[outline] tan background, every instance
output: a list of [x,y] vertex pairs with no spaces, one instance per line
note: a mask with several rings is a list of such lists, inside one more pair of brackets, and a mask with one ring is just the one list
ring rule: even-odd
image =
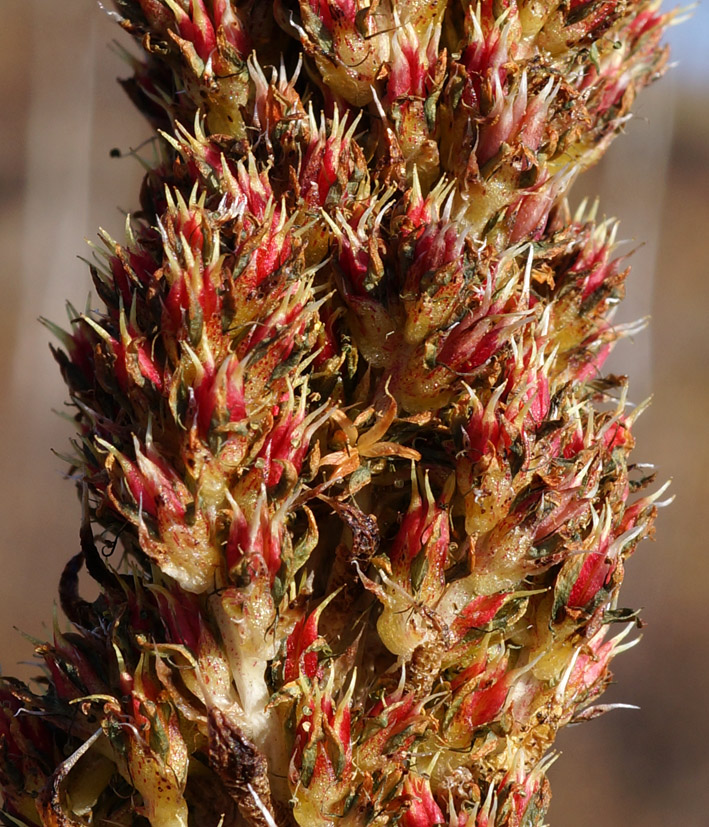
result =
[[[585,191],[602,193],[601,211],[622,218],[620,237],[628,239],[627,252],[637,246],[623,320],[653,314],[652,328],[616,350],[614,369],[632,374],[631,395],[638,402],[653,392],[654,404],[637,424],[638,459],[656,462],[661,480],[672,476],[676,502],[660,514],[656,544],[645,543],[628,567],[623,604],[643,607],[647,625],[641,645],[616,661],[616,683],[603,700],[637,703],[642,711],[619,711],[564,733],[558,745],[564,754],[552,770],[554,798],[549,818],[554,827],[707,827],[709,823],[709,695],[709,566],[705,524],[709,516],[709,324],[709,56],[709,14],[704,6],[683,29],[672,32],[680,67],[640,99],[636,118],[602,164],[577,185],[574,201]],[[141,171],[133,159],[109,159],[110,148],[137,146],[149,133],[113,80],[129,71],[106,44],[121,34],[90,0],[0,0],[0,355],[0,656],[4,671],[28,674],[28,667],[14,665],[29,656],[32,648],[12,627],[44,637],[62,563],[76,550],[79,508],[71,483],[62,480],[63,464],[50,450],[63,450],[72,429],[49,409],[62,410],[65,396],[47,347],[48,333],[34,321],[42,314],[63,323],[63,301],[67,296],[82,310],[89,284],[87,270],[75,257],[88,253],[81,239],[94,237],[99,222],[120,239],[124,220],[119,210],[134,207]]]

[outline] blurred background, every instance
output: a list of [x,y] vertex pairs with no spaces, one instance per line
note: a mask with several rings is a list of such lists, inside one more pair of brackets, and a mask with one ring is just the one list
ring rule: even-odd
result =
[[[557,745],[563,756],[551,770],[553,798],[549,819],[553,827],[707,827],[709,823],[709,551],[704,518],[709,514],[709,34],[709,6],[697,6],[690,21],[671,30],[668,36],[676,65],[662,82],[641,93],[626,135],[619,137],[602,163],[578,182],[570,200],[576,205],[584,194],[600,194],[600,213],[621,218],[621,231],[633,268],[620,322],[652,315],[650,328],[616,349],[611,369],[631,375],[631,396],[637,403],[653,394],[653,404],[635,426],[637,460],[655,462],[660,480],[671,478],[676,501],[659,515],[656,542],[643,544],[628,565],[622,605],[644,608],[643,643],[614,662],[616,682],[602,700],[637,704],[641,711],[619,710],[564,732]],[[136,206],[141,169],[133,158],[109,158],[110,149],[137,147],[149,133],[114,80],[129,73],[111,40],[127,40],[92,0],[1,0],[0,53],[0,355],[0,646],[2,671],[27,676],[31,644],[14,629],[45,638],[61,567],[78,548],[79,505],[72,484],[62,479],[64,464],[51,451],[63,452],[72,429],[61,417],[66,396],[48,347],[49,333],[36,322],[41,315],[64,324],[64,299],[83,309],[89,284],[88,270],[76,257],[90,254],[83,239],[95,239],[98,225],[121,240],[125,211]]]

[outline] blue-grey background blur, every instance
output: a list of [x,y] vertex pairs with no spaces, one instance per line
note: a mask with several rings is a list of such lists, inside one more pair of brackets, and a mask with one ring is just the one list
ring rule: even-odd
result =
[[[647,625],[641,645],[616,660],[616,681],[603,700],[639,704],[641,711],[621,710],[565,732],[557,744],[563,755],[551,771],[554,797],[549,817],[553,827],[706,827],[709,823],[709,557],[706,538],[709,507],[709,9],[705,2],[688,22],[669,32],[676,68],[637,100],[636,116],[603,162],[575,185],[572,204],[585,192],[601,194],[601,213],[620,217],[625,252],[637,247],[621,321],[652,315],[651,328],[615,349],[613,369],[631,374],[631,396],[637,403],[653,393],[653,405],[636,424],[637,460],[656,462],[660,480],[672,477],[676,503],[659,514],[656,543],[644,543],[628,565],[623,604],[643,607]],[[76,257],[88,253],[84,239],[95,239],[98,225],[122,239],[123,212],[136,206],[141,171],[134,159],[109,159],[109,149],[137,146],[149,133],[114,80],[129,73],[111,42],[115,38],[127,46],[127,40],[92,0],[0,0],[0,555],[0,655],[3,671],[28,675],[29,667],[15,664],[30,657],[31,647],[12,627],[40,637],[48,633],[57,580],[64,561],[77,550],[79,507],[73,485],[63,479],[64,464],[50,450],[64,450],[72,428],[59,416],[66,398],[48,347],[48,332],[35,321],[40,315],[63,322],[65,297],[83,309],[90,283],[87,269]]]

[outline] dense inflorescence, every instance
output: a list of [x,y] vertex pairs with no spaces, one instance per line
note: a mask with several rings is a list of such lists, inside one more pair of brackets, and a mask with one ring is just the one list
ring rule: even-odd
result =
[[[76,825],[376,827],[535,827],[542,824],[550,793],[545,774],[558,728],[604,711],[593,705],[637,615],[616,602],[625,561],[652,526],[655,496],[636,494],[650,480],[628,458],[633,445],[624,378],[600,375],[604,358],[625,330],[610,323],[627,271],[614,253],[615,226],[584,206],[571,216],[564,197],[577,173],[596,161],[625,122],[635,91],[662,72],[666,54],[657,44],[669,17],[645,0],[542,2],[435,0],[115,0],[121,24],[144,48],[126,89],[157,131],[155,156],[122,244],[105,235],[91,275],[105,309],[75,312],[56,353],[77,412],[76,456],[83,506],[80,551],[67,565],[60,584],[61,607],[73,626],[37,648],[46,676],[34,690],[6,677],[0,686],[0,776],[6,825]],[[93,602],[82,599],[77,581],[83,566],[101,588]]]

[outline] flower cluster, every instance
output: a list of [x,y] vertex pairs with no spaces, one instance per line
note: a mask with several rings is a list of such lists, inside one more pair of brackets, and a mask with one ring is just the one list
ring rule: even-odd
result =
[[[7,677],[0,684],[0,778],[4,825],[199,827],[387,827],[512,827],[542,825],[550,794],[545,774],[558,728],[603,712],[595,705],[637,614],[617,604],[625,561],[651,529],[659,493],[640,492],[652,479],[628,458],[634,443],[624,377],[602,376],[603,361],[625,330],[610,323],[628,271],[614,254],[615,227],[584,207],[572,216],[564,198],[577,174],[597,160],[625,121],[635,91],[662,72],[666,55],[657,44],[669,19],[646,0],[552,3],[445,0],[115,0],[122,25],[145,49],[125,87],[157,131],[160,159],[147,175],[123,244],[104,235],[91,275],[104,309],[71,314],[56,354],[77,413],[76,456],[83,507],[80,551],[67,565],[60,584],[61,607],[73,626],[37,648],[47,680],[36,692]],[[101,588],[91,603],[79,593],[82,566]]]

